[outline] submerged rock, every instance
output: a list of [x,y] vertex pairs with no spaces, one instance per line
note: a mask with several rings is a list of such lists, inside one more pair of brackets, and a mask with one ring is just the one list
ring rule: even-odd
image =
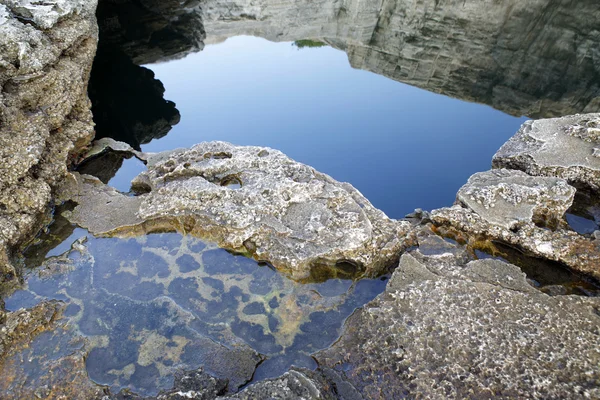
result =
[[0,7],[0,158],[3,162],[0,166],[0,282],[15,275],[14,267],[10,263],[11,250],[38,232],[51,197],[51,189],[67,172],[67,166],[75,154],[90,141],[93,134],[92,118],[86,91],[89,74],[97,43],[97,26],[94,13],[97,1],[67,0],[55,0],[42,2],[1,0]]
[[8,313],[6,322],[0,326],[0,391],[3,399],[64,398],[82,400],[102,397],[103,388],[90,381],[85,368],[86,340],[73,332],[61,315],[65,305],[56,301],[43,301],[29,309],[22,309]]
[[408,222],[391,220],[349,184],[338,182],[310,167],[292,160],[279,151],[267,148],[235,146],[224,142],[200,143],[190,149],[147,155],[148,169],[133,180],[133,189],[144,193],[135,197],[125,196],[88,177],[76,176],[77,182],[70,190],[66,184],[64,197],[72,199],[79,204],[70,216],[70,220],[97,234],[132,234],[162,228],[177,229],[216,241],[220,247],[249,254],[259,261],[267,261],[279,269],[290,272],[295,279],[318,278],[323,266],[352,270],[345,272],[375,275],[385,270],[410,243]]
[[586,114],[553,119],[549,119],[526,122],[521,128],[516,135],[503,145],[493,158],[493,167],[498,168],[505,168],[518,169],[526,172],[531,175],[561,177],[576,187],[589,190],[595,193],[600,193],[600,114]]
[[426,249],[404,254],[384,293],[351,316],[346,322],[344,335],[332,347],[314,355],[321,366],[334,369],[360,391],[365,398],[477,398],[500,397],[554,398],[600,397],[599,379],[600,350],[597,345],[600,339],[599,299],[570,296],[551,297],[538,291],[528,284],[523,273],[515,266],[496,260],[481,260],[465,262],[458,249],[428,255]]

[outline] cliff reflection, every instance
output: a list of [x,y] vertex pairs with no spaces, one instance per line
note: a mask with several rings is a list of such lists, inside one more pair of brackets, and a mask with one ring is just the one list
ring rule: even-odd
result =
[[258,36],[274,41],[292,41],[304,39],[318,39],[346,52],[352,67],[370,71],[430,91],[473,102],[483,103],[510,114],[539,118],[600,110],[600,30],[599,26],[600,6],[596,0],[533,0],[525,2],[514,0],[500,1],[484,0],[390,0],[363,1],[357,0],[330,1],[288,0],[273,2],[268,0],[257,3],[249,0],[207,0],[200,11],[207,35],[206,43],[214,43],[236,35]]

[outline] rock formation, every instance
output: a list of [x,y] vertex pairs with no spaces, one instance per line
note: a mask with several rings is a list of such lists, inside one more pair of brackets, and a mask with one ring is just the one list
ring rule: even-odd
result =
[[532,177],[520,171],[502,169],[474,174],[458,192],[456,206],[434,210],[431,214],[431,219],[437,225],[444,228],[447,235],[466,233],[472,241],[496,240],[514,246],[541,258],[560,262],[576,270],[600,279],[600,241],[579,234],[569,229],[565,219],[565,212],[571,207],[575,194],[575,189],[567,184],[563,179],[551,177]]
[[366,398],[486,398],[491,397],[564,398],[599,397],[600,391],[598,386],[600,354],[598,347],[600,320],[597,310],[600,304],[597,299],[568,296],[551,297],[538,291],[528,284],[519,268],[498,260],[480,260],[467,262],[464,249],[446,242],[442,248],[428,248],[426,234],[419,249],[403,256],[384,293],[346,320],[346,331],[332,347],[316,354],[319,365],[333,369],[346,379]]
[[48,210],[52,188],[66,173],[73,156],[93,138],[93,127],[89,101],[86,93],[89,74],[97,43],[97,27],[94,14],[96,5],[95,1],[71,0],[55,0],[42,2],[1,0],[0,7],[0,157],[3,161],[0,168],[0,282],[15,276],[14,266],[10,263],[11,249],[35,235],[41,227],[41,218]]
[[600,114],[585,114],[553,119],[530,121],[524,124],[516,135],[503,145],[493,158],[493,167],[498,168],[507,168],[518,169],[535,176],[552,176],[564,179],[574,186],[594,194],[600,194]]
[[145,232],[165,226],[216,241],[221,247],[248,254],[260,261],[266,261],[283,271],[288,271],[296,279],[316,278],[327,267],[350,269],[350,273],[372,276],[384,271],[410,243],[408,236],[409,224],[388,219],[383,212],[374,208],[357,190],[347,183],[340,183],[306,165],[293,161],[278,151],[269,148],[236,146],[223,142],[200,143],[188,150],[179,150],[151,155],[137,154],[148,159],[148,170],[133,180],[133,189],[144,194],[134,197],[125,196],[89,177],[79,176],[71,189],[67,184],[64,196],[79,204],[70,215],[71,221],[97,234],[107,234]]

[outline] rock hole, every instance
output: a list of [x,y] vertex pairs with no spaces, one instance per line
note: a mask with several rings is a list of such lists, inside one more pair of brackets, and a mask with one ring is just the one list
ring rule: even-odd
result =
[[234,175],[230,175],[225,177],[220,180],[220,185],[226,187],[230,189],[239,189],[242,187],[242,183],[240,179],[236,176]]

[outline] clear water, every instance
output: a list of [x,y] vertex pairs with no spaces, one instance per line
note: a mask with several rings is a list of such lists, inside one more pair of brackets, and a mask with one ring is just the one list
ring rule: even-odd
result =
[[[300,48],[289,42],[274,43],[258,37],[238,36],[206,46],[203,51],[172,61],[139,66],[122,55],[110,56],[101,48],[94,71],[95,117],[99,119],[98,104],[104,107],[105,122],[98,125],[99,135],[113,135],[144,151],[153,152],[189,146],[202,141],[222,140],[241,145],[269,146],[359,189],[372,203],[393,218],[401,218],[416,208],[431,209],[451,205],[459,188],[475,172],[489,169],[494,152],[515,133],[525,119],[508,115],[489,106],[457,100],[351,67],[346,53],[329,46]],[[335,342],[346,317],[384,290],[387,277],[354,281],[350,275],[313,283],[295,283],[267,266],[227,252],[197,238],[168,232],[127,239],[94,237],[60,217],[61,207],[52,226],[26,253],[28,277],[23,288],[5,299],[8,310],[32,306],[45,298],[65,301],[64,331],[88,342],[77,342],[77,350],[87,353],[86,366],[90,378],[116,392],[126,387],[144,396],[171,387],[175,370],[203,367],[214,375],[229,378],[232,391],[247,382],[280,375],[292,365],[311,368],[316,366],[310,354]],[[146,167],[138,160],[109,153],[80,167],[81,173],[92,173],[122,192],[129,192],[131,179]],[[29,350],[17,357],[34,359],[38,354],[58,349],[72,351],[61,334],[48,333],[39,336]],[[587,233],[595,226],[573,214],[569,221]],[[245,365],[259,362],[252,350],[266,359],[249,376]],[[167,30],[156,38],[176,41],[171,48],[178,49],[177,35],[170,37]],[[133,18],[129,22],[148,21],[152,18]],[[573,279],[560,275],[561,282]],[[124,14],[135,11],[132,5]],[[136,28],[127,33],[135,36]]]
[[221,140],[240,145],[255,145],[272,147],[341,181],[349,182],[358,189],[377,207],[393,218],[401,218],[416,208],[433,209],[452,204],[457,191],[473,173],[490,169],[492,156],[503,143],[514,134],[525,119],[513,117],[485,105],[465,102],[410,86],[367,71],[352,69],[345,52],[328,47],[298,49],[289,42],[273,43],[261,38],[243,36],[230,38],[219,44],[207,45],[202,52],[190,55],[180,60],[148,65],[165,87],[165,98],[174,101],[182,119],[165,137],[141,146],[142,150],[154,152],[181,147],[187,147],[202,141]]
[[[343,322],[354,310],[372,299],[385,288],[387,277],[359,280],[339,279],[303,284],[287,279],[267,265],[261,265],[243,256],[235,255],[195,238],[174,233],[154,234],[134,239],[96,238],[77,228],[63,243],[47,252],[45,267],[31,270],[26,287],[6,299],[7,310],[31,307],[43,299],[57,299],[68,303],[65,313],[70,325],[91,342],[86,362],[90,378],[117,391],[128,388],[142,395],[154,395],[160,390],[172,387],[174,372],[179,369],[189,370],[204,367],[213,374],[232,380],[232,390],[245,383],[228,375],[231,371],[210,360],[210,356],[220,349],[220,344],[235,348],[233,335],[267,358],[255,373],[254,379],[278,376],[292,365],[314,368],[315,364],[310,354],[333,343],[339,335]],[[65,243],[76,242],[76,250],[65,249]]]

